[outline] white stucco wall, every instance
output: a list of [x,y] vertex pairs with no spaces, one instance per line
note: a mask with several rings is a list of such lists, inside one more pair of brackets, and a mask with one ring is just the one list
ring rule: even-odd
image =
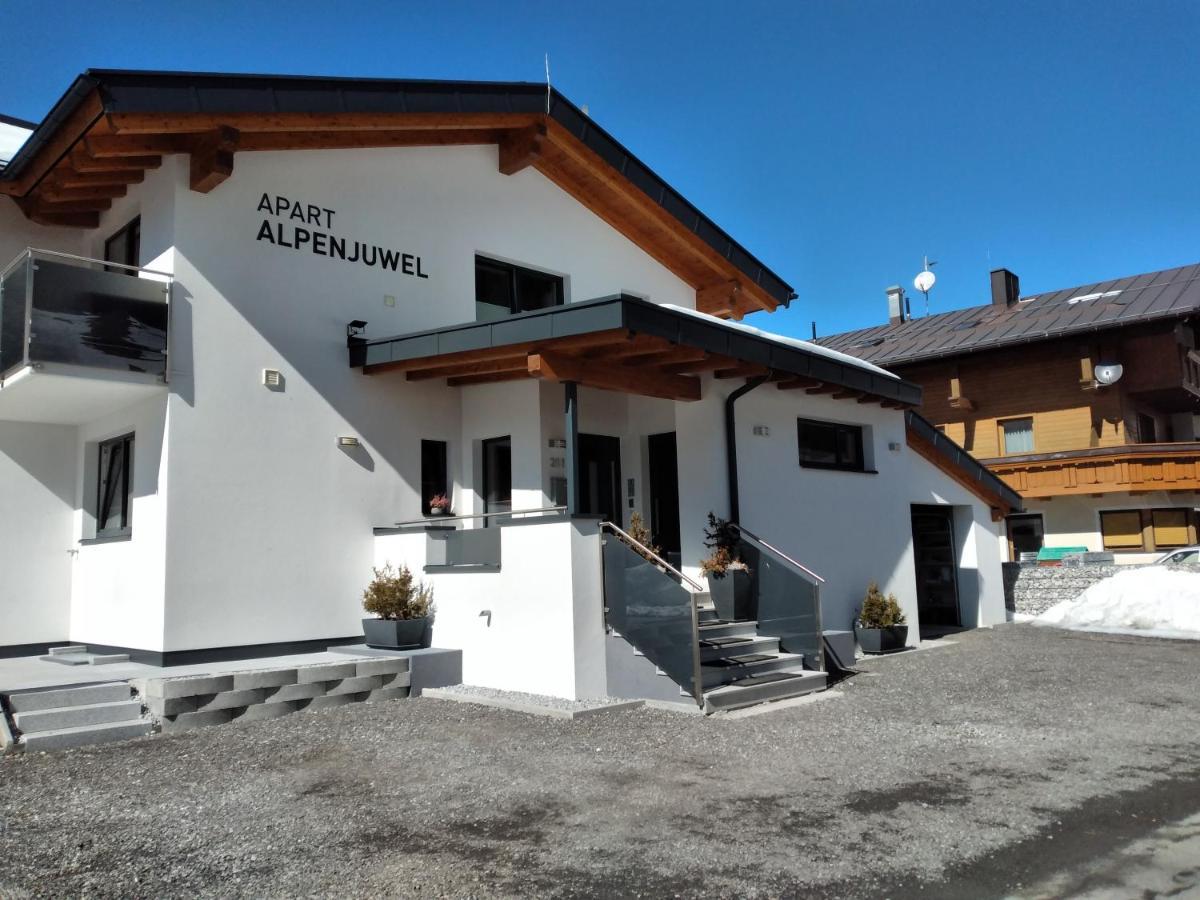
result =
[[436,611],[432,637],[434,647],[463,649],[463,683],[508,690],[524,691],[571,699],[605,696],[606,678],[599,533],[595,521],[560,521],[501,528],[501,565],[499,571],[425,574],[426,536],[423,531],[378,536],[374,541],[375,566],[407,564],[416,576],[433,586]]

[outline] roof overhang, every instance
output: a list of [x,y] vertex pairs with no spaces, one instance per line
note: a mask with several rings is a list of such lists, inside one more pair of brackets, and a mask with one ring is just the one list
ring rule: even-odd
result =
[[556,90],[532,83],[413,81],[90,70],[75,81],[0,176],[0,193],[10,194],[29,218],[49,225],[96,227],[100,213],[170,154],[189,154],[191,188],[207,193],[232,175],[235,154],[246,151],[498,144],[500,172],[510,175],[533,166],[697,290],[697,308],[718,316],[739,318],[748,312],[785,306],[796,294],[784,282]]
[[350,344],[350,364],[369,373],[403,371],[409,380],[445,379],[452,386],[532,378],[574,382],[597,388],[678,400],[698,400],[701,392],[700,373],[712,371],[717,378],[767,377],[781,390],[797,390],[897,408],[915,406],[921,401],[921,389],[873,366],[825,349],[624,294],[516,315],[497,321],[473,323]]
[[1021,495],[964,449],[916,412],[909,410],[906,414],[906,434],[908,446],[991,506],[993,519],[998,521],[1008,514],[1023,510]]

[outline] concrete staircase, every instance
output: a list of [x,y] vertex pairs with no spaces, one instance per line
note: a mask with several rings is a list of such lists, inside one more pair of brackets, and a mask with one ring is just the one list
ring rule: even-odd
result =
[[9,716],[17,748],[30,752],[65,749],[144,736],[151,733],[154,724],[144,716],[141,702],[133,698],[131,686],[126,682],[111,682],[70,687],[2,694],[4,713]]
[[703,607],[698,611],[701,655],[701,672],[705,713],[712,713],[805,695],[826,688],[827,673],[804,668],[804,655],[781,652],[778,637],[759,634],[757,621],[721,621],[713,609]]

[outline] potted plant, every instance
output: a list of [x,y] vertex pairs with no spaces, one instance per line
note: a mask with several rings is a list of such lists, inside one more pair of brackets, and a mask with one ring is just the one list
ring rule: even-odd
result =
[[434,516],[448,515],[450,511],[450,501],[447,495],[443,493],[438,493],[430,499],[429,504],[430,514]]
[[375,648],[392,649],[419,647],[423,645],[428,626],[434,614],[433,589],[416,580],[409,568],[404,564],[397,572],[390,563],[381,568],[373,568],[374,578],[363,593],[363,609],[377,617],[362,619],[367,646]]
[[907,628],[904,615],[894,595],[884,596],[876,582],[870,582],[863,604],[855,623],[859,643],[864,653],[882,653],[903,649],[907,646]]
[[719,618],[726,621],[744,621],[754,617],[750,567],[740,557],[740,540],[736,526],[726,520],[716,516],[710,511],[708,515],[708,526],[705,530],[705,546],[711,553],[700,562],[701,573],[707,577],[711,596]]
[[[627,533],[638,543],[657,556],[662,557],[662,549],[653,543],[652,535],[639,511],[635,511],[631,514]],[[634,546],[634,551],[647,560],[658,565],[656,559]]]

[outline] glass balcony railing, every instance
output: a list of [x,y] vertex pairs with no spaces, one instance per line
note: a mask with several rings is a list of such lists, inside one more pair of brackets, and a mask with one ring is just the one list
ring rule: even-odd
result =
[[823,579],[770,544],[740,526],[735,525],[741,537],[739,553],[751,570],[754,615],[759,633],[779,638],[781,651],[788,653],[803,654],[805,668],[824,670],[823,637],[821,619],[820,588]]
[[[26,250],[0,274],[0,381],[23,367],[53,364],[140,373],[166,378],[170,278],[161,273],[40,250]],[[144,273],[155,277],[137,277]]]

